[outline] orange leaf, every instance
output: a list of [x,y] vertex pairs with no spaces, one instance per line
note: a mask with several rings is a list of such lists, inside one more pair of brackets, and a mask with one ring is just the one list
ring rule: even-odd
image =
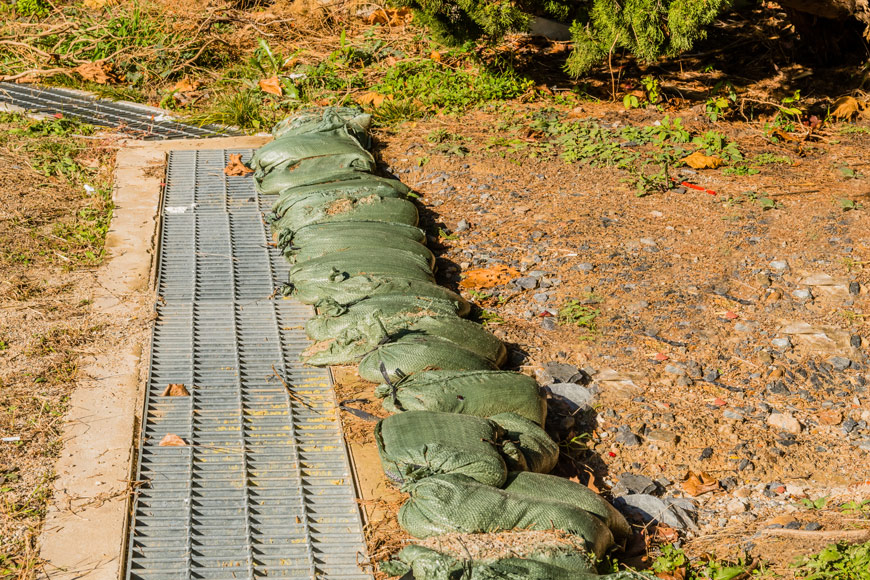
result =
[[380,9],[376,10],[363,20],[367,23],[371,25],[377,24],[379,25],[400,26],[409,23],[413,17],[413,12],[407,7],[396,9]]
[[862,108],[858,100],[850,96],[843,96],[833,103],[834,108],[831,112],[831,116],[837,119],[850,119],[859,113]]
[[260,80],[258,83],[259,88],[264,92],[278,96],[283,96],[283,90],[281,86],[280,81],[277,75],[270,78]]
[[168,433],[164,437],[159,443],[159,446],[164,447],[180,447],[187,446],[187,443],[180,437],[174,434]]
[[775,128],[768,132],[768,136],[772,137],[776,137],[784,141],[797,141],[798,139],[787,133],[781,129]]
[[228,176],[244,176],[254,172],[241,161],[241,154],[229,154],[229,162],[223,172]]
[[716,169],[725,163],[720,157],[706,155],[699,150],[682,159],[683,162],[695,169],[703,169],[707,168]]
[[430,59],[436,62],[441,63],[442,61],[442,57],[441,53],[437,51],[433,51],[430,55]]
[[673,571],[669,572],[660,572],[656,573],[656,577],[662,580],[685,580],[687,571],[685,567],[680,567]]
[[174,92],[183,93],[187,93],[195,91],[200,87],[201,83],[198,81],[192,81],[187,78],[185,78],[178,81],[174,86],[172,90]]
[[[356,98],[357,103],[361,105],[370,105],[376,108],[383,104],[384,101],[389,98],[384,95],[376,92],[370,91],[363,94]],[[391,96],[389,99],[391,100]]]
[[100,84],[108,84],[120,81],[116,73],[112,64],[106,61],[102,60],[81,64],[72,70],[77,73],[85,80],[94,82]]
[[163,392],[161,396],[189,396],[190,394],[184,385],[179,383],[175,383],[173,384],[169,384]]
[[710,492],[715,491],[719,489],[719,482],[712,476],[705,472],[697,473],[688,471],[682,485],[684,490],[691,496],[698,496]]
[[503,265],[498,265],[491,267],[471,270],[467,271],[465,277],[458,285],[463,288],[486,288],[504,284],[520,276],[520,273],[516,270]]

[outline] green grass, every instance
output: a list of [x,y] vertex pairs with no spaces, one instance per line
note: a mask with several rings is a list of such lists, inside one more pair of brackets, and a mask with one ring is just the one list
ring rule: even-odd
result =
[[582,304],[577,300],[568,300],[559,311],[558,316],[560,324],[567,325],[573,325],[587,330],[593,334],[597,331],[595,320],[600,314],[600,310],[591,306]]
[[845,543],[831,544],[818,553],[801,559],[794,564],[795,577],[805,580],[866,580],[870,575],[870,542],[862,544],[850,545]]

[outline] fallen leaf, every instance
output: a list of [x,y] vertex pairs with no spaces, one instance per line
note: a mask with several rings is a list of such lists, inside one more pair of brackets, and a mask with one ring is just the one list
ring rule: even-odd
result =
[[588,116],[583,108],[578,106],[574,108],[568,113],[567,118],[570,119],[579,119],[584,118]]
[[372,25],[376,24],[394,26],[401,26],[405,24],[410,23],[413,18],[413,13],[410,8],[404,7],[397,9],[378,9],[364,19],[365,23]]
[[833,103],[833,109],[831,112],[831,116],[837,119],[844,119],[848,120],[852,118],[860,112],[862,108],[860,102],[852,96],[843,96]]
[[187,443],[180,437],[174,434],[168,433],[164,437],[159,443],[159,446],[164,447],[180,447],[187,446]]
[[688,471],[682,485],[683,489],[691,496],[698,496],[710,492],[715,491],[719,489],[719,482],[712,476],[705,472],[697,473]]
[[705,168],[715,169],[723,165],[724,161],[720,157],[706,155],[699,150],[682,159],[682,161],[694,169],[707,169]]
[[110,4],[114,4],[114,0],[84,0],[83,5],[87,8],[93,10],[97,10],[102,9]]
[[258,82],[258,86],[263,92],[279,96],[283,96],[283,90],[280,83],[280,79],[276,75],[267,79],[263,79]]
[[686,567],[680,567],[675,570],[670,572],[660,572],[656,573],[656,578],[663,580],[686,580]]
[[184,385],[179,383],[172,383],[174,384],[169,384],[163,392],[161,396],[189,396],[190,394]]
[[223,172],[228,176],[244,176],[254,172],[244,164],[241,159],[241,154],[229,154],[229,162]]
[[356,98],[356,102],[361,105],[370,105],[375,108],[381,106],[385,100],[388,100],[387,96],[376,92],[370,91],[363,94]]
[[659,523],[655,526],[655,531],[653,537],[656,543],[671,543],[676,542],[679,538],[679,534],[676,529],[665,524]]
[[180,80],[174,85],[172,90],[173,92],[186,93],[196,91],[200,87],[201,83],[198,81],[191,81],[188,77]]
[[460,281],[459,286],[463,288],[487,288],[505,284],[520,276],[519,271],[504,265],[497,265],[492,267],[476,269],[467,271],[464,278]]
[[430,59],[436,62],[441,63],[442,61],[442,57],[441,53],[437,51],[434,51],[430,53]]
[[784,141],[797,141],[799,140],[788,133],[779,128],[775,128],[768,132],[768,137],[775,137]]
[[99,84],[108,84],[116,82],[120,80],[111,63],[103,60],[81,64],[72,70],[77,73],[85,80],[95,82]]

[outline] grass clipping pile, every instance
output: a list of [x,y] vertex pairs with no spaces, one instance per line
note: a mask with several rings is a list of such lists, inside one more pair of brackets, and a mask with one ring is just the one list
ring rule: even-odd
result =
[[[361,378],[382,384],[378,389],[391,416],[379,421],[374,431],[383,465],[390,478],[411,495],[399,512],[399,524],[415,538],[447,538],[408,546],[393,560],[382,563],[381,572],[398,576],[412,570],[417,579],[436,580],[489,577],[527,579],[597,577],[594,561],[630,534],[626,521],[611,505],[582,485],[547,475],[558,459],[558,447],[542,428],[546,406],[540,390],[517,374],[498,370],[506,355],[505,346],[483,328],[460,318],[470,310],[463,298],[435,283],[431,253],[423,247],[426,237],[418,227],[417,206],[406,198],[410,190],[400,182],[371,175],[375,162],[369,151],[369,117],[355,108],[328,108],[307,110],[276,125],[274,141],[257,151],[251,162],[259,191],[279,195],[268,218],[281,251],[293,264],[284,293],[317,307],[320,313],[306,325],[309,337],[319,342],[307,354],[309,364],[357,364]],[[486,405],[474,390],[480,388],[499,403]],[[468,543],[481,547],[473,553],[455,548]]]

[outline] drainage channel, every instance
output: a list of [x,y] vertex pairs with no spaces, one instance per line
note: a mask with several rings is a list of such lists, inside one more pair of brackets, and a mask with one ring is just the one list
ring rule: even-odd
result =
[[[318,579],[371,579],[357,567],[365,552],[361,520],[329,372],[302,365],[298,356],[309,344],[301,326],[313,313],[310,307],[274,294],[289,267],[270,242],[261,215],[269,203],[255,192],[251,178],[224,176],[229,154],[239,153],[246,162],[252,150],[171,151],[166,176],[158,268],[158,298],[136,480],[141,482],[132,511],[126,579],[233,579],[271,577]],[[184,384],[190,396],[163,396],[170,384]],[[187,445],[175,447],[158,445],[167,434],[178,435]]]
[[62,114],[77,118],[89,124],[116,128],[134,137],[146,140],[202,138],[232,136],[238,133],[219,127],[208,125],[202,127],[180,123],[158,109],[132,103],[124,103],[96,98],[78,91],[58,88],[47,88],[24,84],[0,82],[0,103],[7,103],[29,111],[53,114]]

